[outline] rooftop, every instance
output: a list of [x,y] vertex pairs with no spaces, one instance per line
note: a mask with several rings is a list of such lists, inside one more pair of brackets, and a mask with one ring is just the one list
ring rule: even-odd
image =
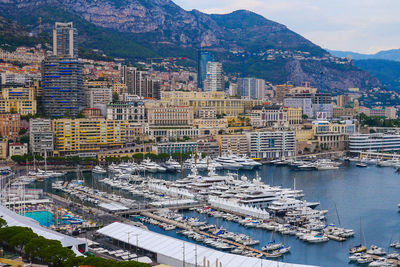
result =
[[183,263],[183,251],[185,251],[184,259],[185,263],[184,266],[190,267],[202,265],[204,258],[211,263],[220,262],[222,266],[238,267],[243,266],[250,267],[254,266],[283,267],[295,267],[310,266],[308,265],[301,265],[289,263],[276,262],[268,260],[263,260],[256,258],[252,258],[223,252],[167,236],[133,226],[117,222],[115,222],[97,231],[98,233],[126,243],[130,243],[132,246],[136,246],[136,242],[140,248],[141,248],[156,254],[157,256],[157,261],[161,264],[165,264],[173,266],[181,266]]

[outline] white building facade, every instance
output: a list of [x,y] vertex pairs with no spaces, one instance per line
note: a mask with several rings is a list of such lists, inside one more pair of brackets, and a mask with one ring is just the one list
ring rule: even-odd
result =
[[267,159],[274,159],[278,158],[295,156],[295,133],[292,131],[260,131],[258,132],[246,132],[246,137],[247,137],[249,153],[250,157],[256,158]]
[[349,136],[349,150],[351,153],[370,152],[383,152],[400,151],[400,135],[388,134],[383,134],[379,133],[377,134],[358,134]]

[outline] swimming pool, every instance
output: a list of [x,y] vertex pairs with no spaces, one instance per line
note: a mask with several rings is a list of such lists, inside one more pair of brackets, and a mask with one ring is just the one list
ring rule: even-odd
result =
[[[43,226],[48,227],[54,224],[53,218],[53,214],[51,212],[47,211],[38,211],[34,212],[28,212],[24,215],[37,221]],[[77,224],[81,224],[83,221],[80,219],[74,218],[73,216],[69,215],[63,215],[62,225]]]
[[41,225],[47,227],[51,226],[53,223],[53,216],[51,212],[47,211],[38,211],[34,212],[27,212],[25,215],[25,216],[33,219],[39,222],[40,224]]

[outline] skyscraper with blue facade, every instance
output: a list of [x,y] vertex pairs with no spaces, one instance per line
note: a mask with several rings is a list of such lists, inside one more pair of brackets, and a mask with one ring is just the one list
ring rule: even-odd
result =
[[[60,117],[65,116],[76,117],[84,106],[83,81],[82,65],[77,58],[75,41],[76,29],[73,28],[72,23],[64,24],[56,23],[56,28],[53,37],[53,45],[59,47],[53,50],[53,55],[47,57],[42,63],[42,106],[43,113],[51,117]],[[59,27],[63,27],[63,29],[56,29]],[[60,42],[65,44],[61,46]]]
[[207,70],[207,63],[213,61],[213,57],[211,52],[202,50],[199,50],[198,53],[198,58],[197,75],[198,73],[197,80],[197,87],[203,91],[205,90],[205,85]]

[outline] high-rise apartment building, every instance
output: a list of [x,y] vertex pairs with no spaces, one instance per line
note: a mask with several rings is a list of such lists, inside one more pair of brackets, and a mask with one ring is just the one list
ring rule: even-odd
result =
[[105,105],[110,103],[113,99],[113,89],[110,87],[98,87],[94,88],[92,87],[86,89],[86,96],[87,106],[92,108],[97,106],[98,105]]
[[29,123],[30,135],[30,141],[29,143],[30,147],[30,151],[35,154],[44,155],[46,152],[48,156],[53,154],[54,146],[54,140],[53,142],[54,137],[52,129],[52,124],[50,119],[30,119]]
[[0,136],[3,138],[15,140],[20,130],[20,114],[2,113],[0,113]]
[[76,40],[77,30],[73,26],[72,22],[65,23],[55,22],[55,29],[53,29],[53,55],[61,57],[70,57],[72,58],[77,57],[77,49]]
[[49,56],[42,64],[42,100],[43,112],[47,115],[53,117],[57,117],[69,115],[73,117],[79,114],[84,105],[83,92],[83,87],[82,66],[78,59],[72,58],[62,58],[53,56]]
[[49,56],[42,62],[42,100],[43,112],[47,115],[52,117],[69,116],[74,117],[79,114],[84,105],[83,84],[82,64],[77,60],[77,48],[75,42],[76,29],[73,28],[72,23],[56,23],[56,27],[53,33],[53,56]]
[[149,73],[145,71],[140,71],[136,68],[133,67],[123,66],[121,71],[122,77],[122,82],[126,85],[128,94],[135,95],[142,97],[160,99],[160,89],[161,91],[160,81],[154,79],[150,77]]
[[211,53],[212,52],[199,50],[198,53],[198,58],[197,75],[197,85],[200,90],[205,91],[205,85],[207,69],[207,63],[214,60]]
[[218,62],[208,62],[207,64],[206,79],[206,91],[224,91],[224,83],[222,71],[222,63]]
[[264,98],[265,88],[265,80],[261,79],[251,78],[239,78],[238,81],[238,91],[241,96],[248,99],[262,99]]

